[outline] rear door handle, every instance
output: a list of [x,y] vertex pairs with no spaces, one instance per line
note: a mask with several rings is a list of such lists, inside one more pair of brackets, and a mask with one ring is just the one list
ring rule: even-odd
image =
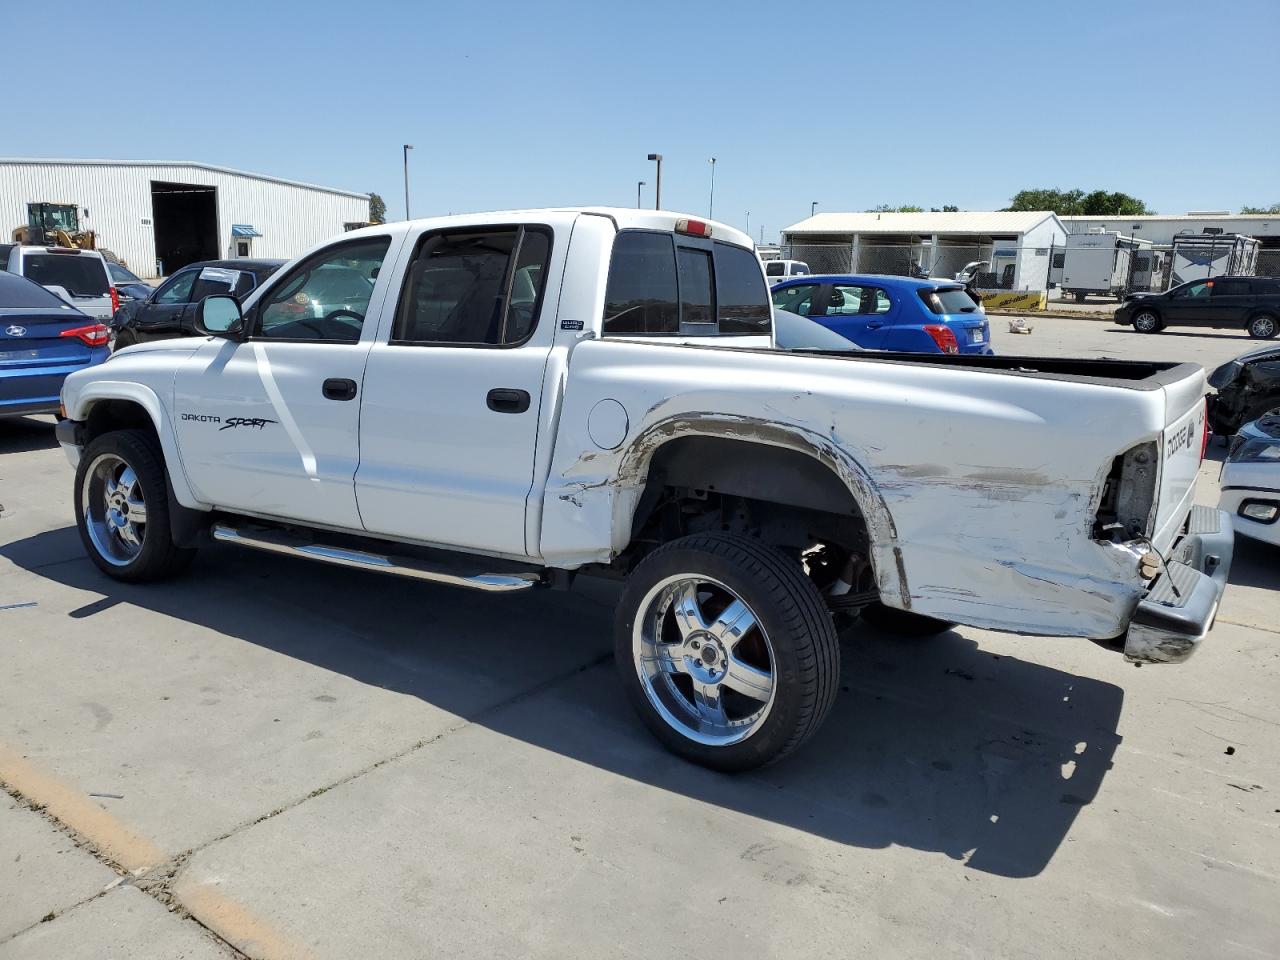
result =
[[354,380],[346,378],[329,378],[323,382],[323,394],[325,398],[340,401],[348,401],[355,398],[357,391],[357,385]]
[[494,412],[520,414],[528,410],[531,402],[530,394],[526,390],[511,388],[494,388],[489,391],[486,398],[488,408]]
[[879,321],[869,321],[867,324],[868,329],[877,329],[883,326],[883,322]]

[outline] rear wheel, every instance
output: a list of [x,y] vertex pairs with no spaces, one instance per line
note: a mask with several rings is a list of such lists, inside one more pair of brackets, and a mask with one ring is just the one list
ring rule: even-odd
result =
[[1076,292],[1074,296],[1077,303],[1082,303],[1086,302],[1087,296],[1086,292]]
[[1259,314],[1250,319],[1247,325],[1247,330],[1250,336],[1259,339],[1269,339],[1275,337],[1277,332],[1280,327],[1275,316],[1268,314]]
[[726,533],[684,537],[655,550],[632,572],[618,608],[615,641],[616,664],[630,701],[653,734],[677,755],[722,771],[741,771],[774,762],[799,747],[819,727],[834,701],[840,670],[838,638],[821,595],[797,561],[758,541]]
[[1135,331],[1142,333],[1153,333],[1158,332],[1161,328],[1161,323],[1159,317],[1153,312],[1146,309],[1135,314],[1133,318],[1133,327]]
[[158,444],[150,434],[135,429],[105,433],[89,443],[82,455],[76,472],[75,493],[78,532],[91,560],[107,575],[122,581],[139,582],[159,580],[182,572],[193,558],[196,550],[177,547],[172,541],[169,516],[167,478]]

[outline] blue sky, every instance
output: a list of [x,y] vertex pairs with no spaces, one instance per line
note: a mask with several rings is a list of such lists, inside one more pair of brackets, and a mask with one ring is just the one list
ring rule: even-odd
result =
[[645,205],[652,205],[652,151],[665,154],[663,206],[703,214],[708,207],[710,156],[717,156],[715,216],[770,238],[810,210],[861,210],[882,202],[998,209],[1022,186],[1101,188],[1132,193],[1163,214],[1280,202],[1280,137],[1274,71],[1280,0],[1039,3],[701,3],[365,2],[27,3],[6,0],[1,48],[6,62],[38,72],[0,101],[0,155],[196,160],[384,195],[392,218],[404,216],[400,144],[410,142],[413,215],[553,204],[635,204],[636,180],[645,179]]

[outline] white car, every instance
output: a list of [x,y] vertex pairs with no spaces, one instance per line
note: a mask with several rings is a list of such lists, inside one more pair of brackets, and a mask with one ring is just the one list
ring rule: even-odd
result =
[[770,286],[796,277],[810,275],[811,271],[807,263],[798,260],[782,259],[764,261],[766,279]]
[[34,246],[15,244],[9,251],[7,265],[8,272],[27,277],[63,298],[81,312],[104,323],[109,323],[114,313],[119,307],[119,295],[111,279],[106,260],[98,251],[59,247]]
[[[568,586],[577,574],[626,580],[616,609],[615,650],[622,686],[646,724],[675,753],[718,769],[740,770],[776,760],[809,739],[833,703],[841,672],[834,616],[862,615],[909,631],[940,631],[955,623],[1020,633],[1092,638],[1138,662],[1183,662],[1207,636],[1231,563],[1230,518],[1192,503],[1203,451],[1205,374],[1196,364],[776,349],[766,277],[748,236],[726,225],[653,210],[578,208],[512,211],[382,224],[344,234],[283,267],[245,299],[209,295],[195,311],[200,337],[139,343],[66,380],[58,437],[76,469],[73,502],[82,544],[99,569],[122,581],[152,581],[180,573],[200,545],[212,541],[493,592]],[[327,276],[337,264],[372,282],[367,297],[332,297]]]
[[1233,442],[1221,475],[1221,493],[1220,508],[1232,515],[1235,530],[1238,534],[1280,546],[1280,416],[1269,416],[1241,427]]

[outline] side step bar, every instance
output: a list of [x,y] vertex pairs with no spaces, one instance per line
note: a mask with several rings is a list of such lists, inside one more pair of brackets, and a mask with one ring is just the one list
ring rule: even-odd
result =
[[279,532],[267,530],[244,531],[224,524],[215,524],[211,531],[212,539],[264,551],[316,560],[337,565],[497,593],[526,590],[544,584],[542,576],[534,571],[504,574],[481,573],[477,574],[464,573],[441,565],[433,565],[418,559],[377,554],[360,550],[314,543]]

